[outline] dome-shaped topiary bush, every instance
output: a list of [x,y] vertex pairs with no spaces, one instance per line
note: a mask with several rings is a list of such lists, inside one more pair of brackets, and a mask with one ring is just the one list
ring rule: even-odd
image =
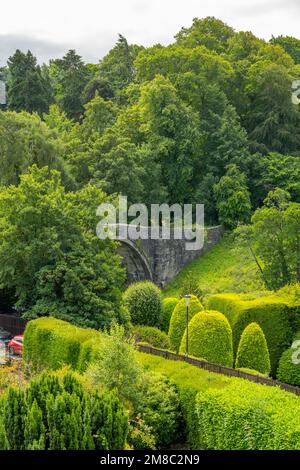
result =
[[162,331],[155,327],[143,326],[136,326],[133,333],[136,343],[147,343],[156,348],[169,349],[170,345],[169,342],[169,338],[166,333]]
[[[223,365],[228,367],[232,367],[233,363],[232,331],[229,323],[225,316],[219,312],[206,310],[195,315],[189,323],[189,327],[188,346],[190,355],[200,358],[213,363]],[[186,330],[185,330],[180,347],[180,354],[186,354]]]
[[[177,304],[174,310],[170,321],[169,332],[169,337],[170,341],[171,349],[178,352],[180,345],[181,339],[184,333],[186,326],[186,307],[185,298],[182,298]],[[193,317],[193,316],[203,310],[203,307],[201,303],[197,298],[197,297],[192,295],[190,300],[189,309],[189,322]]]
[[145,281],[143,282],[135,283],[128,287],[123,296],[123,300],[124,304],[128,309],[133,324],[152,326],[159,326],[162,309],[162,298],[160,289],[156,285],[149,281]]
[[283,353],[280,359],[277,374],[277,378],[279,381],[287,383],[293,385],[300,386],[300,333],[298,333],[291,347],[285,351]]
[[253,369],[263,374],[270,374],[270,360],[268,348],[264,333],[261,328],[257,323],[253,322],[248,325],[242,333],[237,352],[235,368],[244,368]]
[[171,297],[163,299],[163,304],[161,317],[160,326],[163,331],[168,332],[170,323],[170,320],[173,312],[176,306],[179,301],[179,299],[174,297]]

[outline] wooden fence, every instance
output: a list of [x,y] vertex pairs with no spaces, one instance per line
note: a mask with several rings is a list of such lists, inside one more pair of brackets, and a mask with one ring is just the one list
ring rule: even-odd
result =
[[7,314],[0,314],[0,327],[9,332],[13,335],[16,335],[23,334],[27,321],[20,318],[16,316]]
[[259,375],[253,375],[237,369],[234,369],[219,365],[211,363],[195,358],[177,354],[169,351],[163,350],[147,345],[143,344],[139,344],[138,347],[139,351],[149,354],[155,355],[166,359],[185,362],[200,368],[211,372],[225,375],[230,377],[234,377],[246,379],[252,382],[263,384],[269,386],[275,386],[279,387],[284,390],[295,394],[300,396],[300,388],[295,386],[284,383]]

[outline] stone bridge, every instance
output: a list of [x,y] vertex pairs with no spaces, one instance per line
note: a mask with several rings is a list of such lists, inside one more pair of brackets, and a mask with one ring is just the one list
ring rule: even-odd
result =
[[126,267],[128,283],[131,283],[143,280],[151,280],[160,287],[164,287],[169,282],[187,265],[196,258],[202,255],[218,243],[224,232],[223,226],[214,226],[206,229],[205,243],[201,249],[192,251],[186,250],[186,239],[174,239],[174,231],[171,235],[170,239],[166,240],[160,239],[156,240],[150,239],[141,239],[133,241],[129,239],[121,240],[118,250],[123,259],[123,265]]

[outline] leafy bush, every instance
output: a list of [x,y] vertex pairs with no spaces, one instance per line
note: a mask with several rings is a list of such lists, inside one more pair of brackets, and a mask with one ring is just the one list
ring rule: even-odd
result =
[[231,294],[218,294],[211,297],[208,302],[208,308],[217,310],[223,313],[228,319],[233,331],[233,342],[234,354],[236,354],[241,335],[244,330],[249,323],[256,322],[262,329],[265,335],[270,355],[271,369],[271,373],[275,375],[280,357],[282,353],[291,343],[294,332],[298,330],[299,318],[299,311],[300,301],[283,294],[279,293],[257,298],[255,296]]
[[[169,330],[169,336],[171,348],[177,352],[178,352],[180,346],[181,340],[185,330],[186,326],[186,304],[184,298],[179,301],[174,310],[171,318]],[[189,322],[193,317],[193,316],[203,310],[203,307],[199,300],[195,296],[191,296],[189,307],[188,318]]]
[[202,448],[216,450],[257,450],[300,449],[300,402],[297,396],[274,387],[267,387],[236,379],[230,381],[227,387],[217,388],[213,387],[199,393],[196,400],[196,408],[198,419],[196,424]]
[[160,326],[163,331],[168,332],[169,328],[170,320],[175,307],[179,301],[179,299],[174,297],[163,298],[162,314],[161,315]]
[[160,289],[151,282],[147,281],[134,284],[128,287],[123,296],[124,305],[128,308],[130,314],[132,323],[141,325],[152,326],[159,326],[162,309],[162,298]]
[[38,449],[55,450],[97,450],[124,449],[125,445],[128,427],[128,417],[117,396],[116,392],[108,392],[100,393],[99,391],[87,392],[73,374],[68,373],[64,375],[62,380],[52,373],[45,373],[31,381],[26,391],[10,388],[1,402],[0,413],[1,432],[0,445],[10,450]]
[[78,369],[82,370],[84,366],[82,347],[85,342],[93,341],[94,346],[101,343],[105,340],[105,336],[96,330],[79,328],[69,323],[50,317],[42,317],[27,323],[24,335],[24,351],[23,356],[26,362],[31,364],[35,370],[41,370],[45,368],[57,369],[66,364],[71,366],[74,370]]
[[280,359],[277,374],[277,379],[283,382],[293,385],[300,386],[300,364],[299,360],[300,336],[300,331],[295,336],[294,341],[290,348],[284,351]]
[[270,374],[270,362],[269,353],[266,340],[263,331],[257,323],[253,322],[246,327],[241,337],[238,348],[236,360],[236,368],[247,368],[256,370],[263,374]]
[[136,411],[142,418],[145,424],[151,428],[157,445],[161,446],[165,446],[175,441],[178,436],[178,432],[181,422],[180,402],[176,387],[170,380],[162,375],[154,373],[145,373],[139,392],[141,395]]
[[[216,311],[204,311],[195,315],[189,323],[189,354],[196,357],[202,358],[210,362],[230,367],[232,367],[233,361],[232,334],[231,328],[228,321],[224,315]],[[185,330],[180,347],[180,353],[184,354],[186,351],[186,330]]]
[[130,338],[126,338],[124,327],[119,325],[113,325],[102,352],[100,360],[91,363],[87,371],[87,375],[93,385],[103,385],[111,390],[116,389],[123,400],[128,400],[135,404],[137,399],[136,394],[136,390],[138,385],[141,380],[141,368],[136,358],[135,354],[134,341]]
[[169,338],[166,333],[154,327],[142,326],[136,326],[134,329],[134,335],[136,342],[148,343],[153,346],[159,348],[165,349],[169,349],[170,345]]

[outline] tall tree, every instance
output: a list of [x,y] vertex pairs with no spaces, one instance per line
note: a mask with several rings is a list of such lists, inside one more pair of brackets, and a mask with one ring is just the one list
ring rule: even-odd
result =
[[29,50],[26,54],[17,49],[14,55],[9,58],[8,63],[8,107],[12,110],[19,111],[38,112],[40,115],[48,110],[51,99],[51,90],[49,93],[49,83],[42,74],[41,68],[37,64],[37,60]]
[[202,19],[194,18],[192,26],[189,28],[182,28],[180,32],[176,36],[177,43],[186,47],[195,47],[200,45],[204,45],[209,49],[219,52],[224,52],[228,46],[228,41],[234,34],[234,30],[225,23],[214,17],[207,17]]
[[85,326],[100,328],[110,325],[113,320],[122,321],[120,310],[121,290],[124,279],[124,274],[114,242],[107,240],[99,240],[96,235],[96,227],[98,222],[95,211],[100,204],[107,201],[105,194],[95,187],[87,186],[79,192],[66,193],[61,183],[59,173],[46,167],[39,169],[34,165],[28,174],[22,176],[19,186],[12,186],[0,189],[0,286],[14,290],[17,298],[17,305],[30,318],[46,315],[52,315]]
[[239,171],[238,167],[231,163],[227,168],[227,172],[214,187],[214,190],[216,198],[220,222],[231,229],[236,228],[238,224],[247,222],[250,218],[251,210],[250,194],[248,190],[246,178],[245,174]]
[[81,57],[77,54],[75,50],[69,50],[67,54],[61,59],[57,59],[50,62],[50,75],[53,82],[55,93],[55,98],[60,107],[70,118],[78,119],[84,110],[82,105],[81,96],[90,76],[89,74],[89,70],[85,65]]

